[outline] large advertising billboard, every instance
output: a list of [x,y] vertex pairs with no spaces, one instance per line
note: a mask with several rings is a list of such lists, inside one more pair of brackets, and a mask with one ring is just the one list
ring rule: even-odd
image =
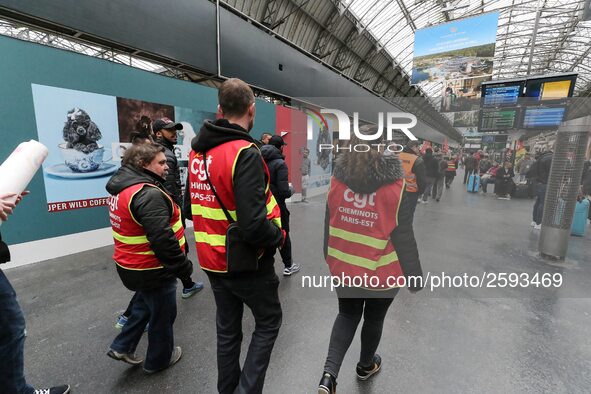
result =
[[139,132],[145,128],[150,129],[152,121],[164,116],[182,124],[184,130],[180,130],[175,151],[180,167],[182,180],[186,180],[186,169],[191,139],[196,135],[205,119],[215,119],[216,113],[200,110],[94,93],[42,85],[32,84],[32,89],[36,121],[39,141],[48,147],[49,155],[43,165],[43,173],[48,212],[55,212],[106,205],[108,194],[105,188],[107,182],[120,165],[123,153],[130,144],[130,136],[135,132]]
[[420,29],[415,32],[414,51],[414,62],[412,72],[412,85],[425,81],[436,82],[453,79],[473,78],[492,74],[499,13],[493,12],[474,17],[459,20],[431,27]]

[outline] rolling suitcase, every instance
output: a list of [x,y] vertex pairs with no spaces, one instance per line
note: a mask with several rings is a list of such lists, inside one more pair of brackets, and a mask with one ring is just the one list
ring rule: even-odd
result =
[[580,236],[584,236],[585,234],[589,212],[589,207],[590,203],[588,199],[584,198],[576,203],[574,215],[573,220],[571,227],[571,235]]
[[480,176],[476,174],[471,174],[469,177],[467,185],[467,191],[471,193],[476,193],[479,191],[480,183]]

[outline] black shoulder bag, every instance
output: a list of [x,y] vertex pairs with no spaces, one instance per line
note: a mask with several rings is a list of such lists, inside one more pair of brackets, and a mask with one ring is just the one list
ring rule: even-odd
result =
[[226,232],[226,242],[225,240],[227,272],[230,273],[251,272],[258,270],[258,260],[256,248],[254,247],[244,239],[243,233],[238,224],[230,215],[222,201],[219,197],[209,177],[206,152],[203,152],[204,167],[207,181],[213,193],[230,224]]

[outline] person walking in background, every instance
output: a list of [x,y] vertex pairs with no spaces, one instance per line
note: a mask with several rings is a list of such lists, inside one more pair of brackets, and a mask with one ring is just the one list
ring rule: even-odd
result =
[[464,173],[464,179],[463,184],[466,184],[470,175],[473,174],[476,168],[476,160],[474,156],[470,155],[469,155],[465,158],[464,165],[465,170]]
[[[274,253],[284,243],[284,233],[281,227],[280,210],[270,190],[269,172],[254,139],[249,134],[254,124],[256,110],[254,93],[246,83],[236,78],[230,78],[221,85],[218,92],[218,120],[204,122],[199,135],[193,140],[189,163],[190,209],[195,227],[196,247],[200,265],[209,277],[216,305],[218,390],[221,394],[244,393],[255,394],[262,393],[266,374],[273,348],[281,326],[282,311],[278,293],[279,280],[274,269]],[[244,363],[241,369],[240,356],[243,336],[242,322],[245,305],[253,312],[255,327]],[[228,239],[229,250],[226,246],[228,230],[235,235]]]
[[[324,253],[331,275],[338,277],[370,277],[374,287],[368,286],[361,288],[342,286],[337,288],[339,311],[332,328],[324,370],[318,386],[318,394],[332,394],[336,392],[337,380],[344,357],[351,344],[362,317],[361,342],[361,352],[356,368],[357,380],[364,381],[369,379],[382,369],[382,359],[377,350],[382,336],[386,314],[400,288],[386,284],[392,278],[422,278],[422,271],[412,225],[416,199],[403,185],[405,174],[400,162],[396,156],[383,154],[374,149],[365,152],[342,152],[337,159],[334,174],[331,180],[326,209],[325,224]],[[351,220],[341,212],[361,211],[364,218],[373,218],[371,227]],[[420,281],[408,280],[407,286],[412,293],[422,289]],[[353,146],[364,142],[354,135],[350,142]]]
[[427,148],[423,157],[426,175],[425,188],[422,195],[422,199],[418,202],[428,203],[428,199],[439,173],[439,169],[438,162],[433,155],[433,151],[431,148]]
[[551,150],[542,153],[530,169],[531,178],[534,180],[535,184],[536,200],[533,207],[533,220],[531,224],[534,229],[539,230],[541,226],[545,201],[545,197],[550,170],[553,156],[553,152]]
[[445,180],[445,175],[447,168],[447,161],[443,157],[443,153],[438,153],[435,155],[435,159],[438,165],[438,172],[435,181],[433,189],[433,197],[438,203],[441,199],[443,192]]
[[[426,184],[425,166],[423,160],[419,155],[419,143],[415,140],[410,140],[403,149],[403,151],[399,155],[403,167],[405,180],[406,189],[409,193],[410,199],[414,199],[415,203],[415,208],[419,198],[423,192]],[[412,213],[414,218],[414,208]]]
[[300,265],[293,263],[292,254],[291,242],[289,234],[290,230],[289,224],[290,220],[290,213],[287,207],[285,200],[293,195],[293,188],[289,187],[288,168],[283,155],[283,148],[286,144],[280,135],[276,135],[270,138],[269,143],[261,148],[261,153],[268,167],[270,176],[270,185],[271,191],[276,200],[281,212],[281,220],[282,228],[285,232],[285,240],[280,252],[284,266],[283,275],[288,276],[297,273],[300,269]]
[[263,133],[261,136],[261,137],[260,141],[256,140],[255,139],[255,144],[260,148],[268,144],[270,139],[272,136],[272,134],[267,133]]
[[114,260],[121,280],[125,287],[136,292],[137,296],[133,302],[131,313],[120,334],[115,338],[107,354],[111,358],[134,365],[140,365],[144,360],[135,355],[135,350],[148,323],[148,348],[143,370],[149,374],[168,368],[180,360],[182,353],[181,347],[174,347],[173,325],[176,317],[176,279],[186,280],[192,274],[193,264],[186,256],[184,248],[185,240],[181,217],[180,208],[163,188],[164,178],[168,167],[163,145],[152,143],[136,144],[126,150],[121,166],[108,182],[106,188],[109,193],[109,212],[115,245]]
[[[24,343],[26,335],[26,324],[22,310],[17,300],[15,291],[2,270],[0,268],[0,392],[8,394],[66,394],[70,392],[70,385],[64,385],[43,389],[35,389],[26,381],[24,373]],[[29,192],[24,192],[14,200],[15,194],[8,194],[0,195],[0,223],[5,222],[21,200]],[[0,233],[0,264],[8,263],[11,259],[10,252],[7,244],[3,242]]]
[[[182,191],[179,166],[175,151],[175,146],[178,140],[178,131],[183,129],[182,123],[176,123],[167,118],[161,118],[153,122],[152,128],[156,136],[156,141],[163,146],[164,146],[168,169],[166,173],[165,181],[163,185],[174,201],[179,207],[183,207]],[[183,280],[182,298],[186,299],[191,297],[204,288],[203,282],[194,282],[190,277]],[[184,213],[181,210],[183,228],[186,228]],[[188,255],[188,244],[185,244],[185,251]]]
[[445,171],[445,186],[448,190],[449,189],[457,173],[458,163],[458,159],[451,156],[450,156],[447,161],[447,165]]
[[305,148],[302,151],[302,160],[300,168],[301,178],[302,191],[302,195],[301,202],[307,202],[307,190],[309,182],[309,179],[311,171],[311,161],[309,158],[309,149]]

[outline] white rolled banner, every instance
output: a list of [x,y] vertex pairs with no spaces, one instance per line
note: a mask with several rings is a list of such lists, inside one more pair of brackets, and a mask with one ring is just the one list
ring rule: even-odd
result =
[[48,154],[48,149],[42,144],[34,140],[21,143],[0,166],[0,195],[11,194],[16,194],[11,198],[12,202],[16,201],[19,194],[26,190],[29,183],[41,166]]

